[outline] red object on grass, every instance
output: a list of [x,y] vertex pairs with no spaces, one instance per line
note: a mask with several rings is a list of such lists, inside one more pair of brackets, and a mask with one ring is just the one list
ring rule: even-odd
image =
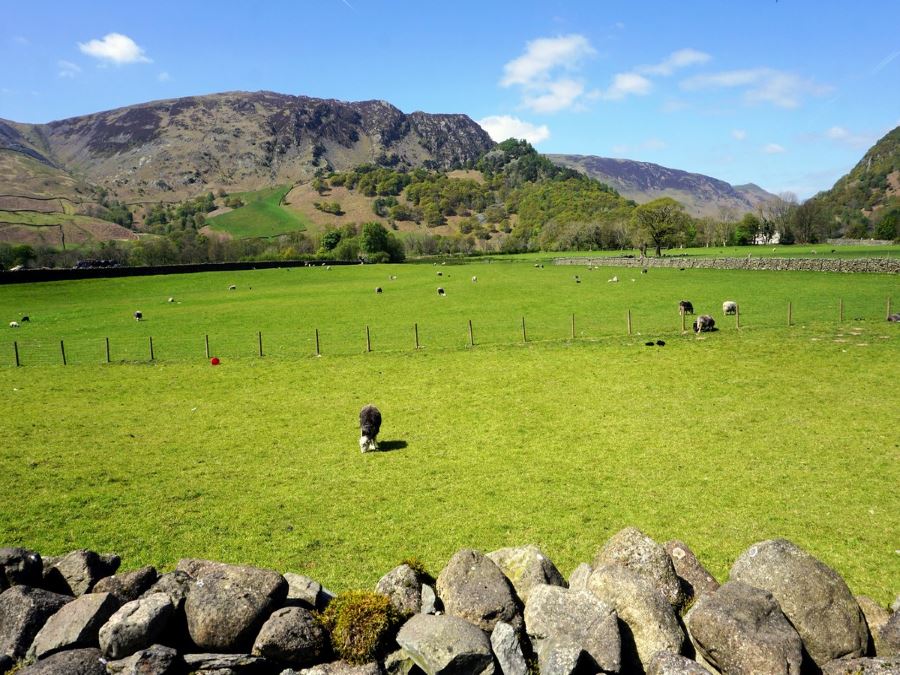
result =
[[215,366],[220,364],[220,359],[217,357],[213,357],[210,359],[210,363]]

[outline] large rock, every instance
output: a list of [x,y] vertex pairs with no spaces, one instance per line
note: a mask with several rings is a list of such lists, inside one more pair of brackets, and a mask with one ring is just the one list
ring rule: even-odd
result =
[[615,534],[595,556],[593,563],[595,569],[604,565],[619,565],[625,567],[652,583],[672,607],[679,608],[685,603],[685,596],[671,559],[663,547],[635,527],[628,527]]
[[28,586],[13,586],[0,594],[0,655],[5,655],[14,661],[24,657],[34,638],[49,618],[74,598],[66,596]]
[[229,565],[210,561],[186,559],[179,562],[177,569],[188,574],[191,580],[184,606],[190,636],[196,645],[202,649],[227,652],[232,651],[249,650],[259,629],[272,612],[281,606],[287,596],[287,583],[278,572],[251,567]]
[[517,635],[511,625],[504,622],[498,622],[491,634],[490,641],[493,653],[503,675],[527,675],[528,669]]
[[309,609],[324,610],[335,596],[318,582],[307,576],[288,572],[283,575],[288,584],[286,603],[291,605],[295,604]]
[[274,612],[261,628],[252,649],[252,654],[294,666],[305,666],[315,664],[323,660],[329,654],[329,639],[327,631],[310,611],[301,607],[287,607]]
[[135,653],[124,659],[107,662],[106,667],[108,672],[112,675],[178,675],[183,671],[182,662],[175,649],[157,644]]
[[130,572],[109,576],[99,580],[93,587],[92,592],[107,592],[113,595],[123,604],[137,599],[158,581],[159,576],[155,568],[150,565]]
[[588,588],[594,595],[613,607],[624,626],[620,624],[622,644],[622,668],[645,670],[655,653],[663,649],[679,655],[683,648],[685,637],[672,606],[651,581],[620,565],[604,565],[594,570],[588,581]]
[[774,596],[785,615],[798,632],[809,655],[820,667],[832,660],[845,657],[857,657],[865,655],[869,637],[868,630],[862,612],[843,579],[834,571],[808,553],[787,540],[777,539],[757,543],[744,552],[733,565],[730,572],[730,578],[770,592]]
[[388,597],[391,603],[402,616],[406,617],[418,612],[422,605],[422,582],[414,569],[407,564],[402,564],[381,577],[376,586],[375,591]]
[[372,662],[365,664],[355,665],[342,661],[337,661],[329,663],[321,664],[299,670],[284,670],[279,675],[382,675],[383,671],[377,662]]
[[542,643],[547,642],[555,644],[571,643],[587,654],[592,666],[606,671],[617,672],[621,664],[621,644],[617,616],[612,605],[599,599],[588,591],[572,591],[557,586],[539,585],[533,587],[525,607],[525,621],[526,631],[539,653],[543,653]]
[[166,593],[159,592],[127,603],[116,612],[100,630],[99,641],[102,654],[109,659],[120,659],[152,645],[162,633],[168,621],[174,612],[174,608],[169,597]]
[[507,622],[520,632],[522,624],[519,604],[510,583],[495,563],[478,551],[463,549],[455,554],[437,577],[437,593],[447,613],[467,620],[489,633],[499,621]]
[[891,657],[865,658],[850,658],[835,660],[828,663],[822,668],[822,675],[898,675],[900,671],[900,655]]
[[542,644],[538,656],[539,671],[541,675],[579,675],[583,673],[592,673],[594,668],[589,664],[590,660],[579,646],[567,641],[561,642],[546,642]]
[[522,602],[526,603],[531,588],[539,584],[543,585],[566,586],[565,580],[552,561],[535,545],[505,548],[486,554],[500,569],[513,585],[516,593]]
[[403,625],[397,636],[397,642],[427,675],[492,675],[495,671],[490,641],[484,632],[466,620],[453,616],[438,616],[423,614],[416,614]]
[[0,592],[14,585],[41,586],[43,565],[41,557],[38,553],[18,547],[0,548]]
[[421,675],[423,671],[417,666],[410,655],[404,649],[398,649],[386,656],[383,661],[384,671],[387,675]]
[[17,672],[16,675],[107,675],[107,671],[98,649],[94,648],[84,648],[59,652],[37,662]]
[[37,634],[28,652],[28,657],[40,659],[59,651],[81,648],[97,647],[99,630],[120,606],[118,600],[109,593],[85,594],[66,604],[48,620]]
[[679,540],[670,540],[664,544],[664,549],[671,559],[675,572],[681,582],[686,602],[699,597],[704,594],[716,591],[721,586],[698,559],[690,548],[683,542]]
[[762,673],[799,675],[803,657],[800,637],[781,611],[771,593],[731,580],[715,592],[702,595],[686,617],[686,622],[695,645],[707,661],[724,674]]
[[646,670],[647,675],[710,675],[710,671],[705,668],[697,662],[684,656],[665,651],[659,651],[652,658]]
[[855,598],[865,618],[871,637],[872,637],[876,654],[881,654],[880,633],[881,628],[886,624],[890,617],[891,613],[886,609],[867,596],[856,596]]
[[120,563],[118,556],[102,555],[92,551],[82,549],[73,551],[66,555],[54,561],[51,565],[44,564],[44,583],[48,589],[61,593],[79,596],[90,591],[99,580],[115,573]]
[[182,658],[189,673],[198,675],[208,673],[218,675],[269,673],[274,669],[266,659],[248,654],[206,653],[186,653]]
[[589,578],[593,571],[593,569],[588,563],[580,563],[573,571],[570,575],[568,583],[569,589],[575,591],[582,591],[587,590],[587,583]]
[[176,648],[184,652],[195,651],[195,647],[190,638],[184,606],[191,580],[190,576],[181,571],[174,571],[163,575],[140,597],[147,597],[156,593],[165,593],[174,607],[174,611],[158,640],[162,644]]
[[900,656],[900,612],[894,612],[888,619],[879,631],[879,644],[880,650],[877,652],[879,656]]

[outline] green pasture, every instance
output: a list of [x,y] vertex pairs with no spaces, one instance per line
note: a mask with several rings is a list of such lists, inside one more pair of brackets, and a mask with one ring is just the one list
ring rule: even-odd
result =
[[278,186],[273,188],[258,191],[234,194],[244,200],[244,206],[207,220],[207,224],[214,230],[228,233],[235,238],[262,237],[269,237],[296,231],[305,230],[308,224],[301,216],[280,206],[281,201],[292,186]]
[[[634,524],[659,541],[683,538],[721,581],[735,557],[756,540],[782,536],[797,542],[843,574],[853,591],[890,603],[900,587],[900,479],[897,426],[900,333],[883,319],[887,296],[900,301],[900,279],[885,275],[655,270],[644,276],[627,269],[536,268],[530,263],[476,263],[465,265],[324,267],[0,286],[1,341],[0,432],[7,439],[0,460],[0,542],[29,546],[51,555],[82,546],[122,554],[127,568],[150,563],[167,570],[187,555],[308,573],[336,591],[369,586],[404,557],[416,555],[436,574],[455,550],[538,543],[566,575],[621,527]],[[384,412],[383,453],[359,454],[356,414],[369,401]],[[722,330],[705,336],[681,335],[676,302],[683,297],[715,316]],[[720,313],[724,298],[741,302],[741,330]],[[205,334],[223,364],[214,368],[204,359]],[[110,337],[115,364],[102,365],[104,338]],[[24,367],[10,366],[13,339],[20,345]],[[59,339],[65,339],[71,365],[59,365]],[[32,321],[15,330],[5,324],[27,312]],[[158,360],[147,364],[145,348],[152,335]],[[418,322],[422,349],[413,349],[413,322]],[[322,356],[315,358],[314,329],[320,329]],[[257,330],[262,332],[266,357],[257,357]],[[632,310],[634,336],[626,335],[626,310]],[[365,325],[369,324],[373,353],[365,353]],[[468,347],[468,319],[472,319],[476,346]],[[787,327],[787,301],[793,302],[794,326]],[[838,321],[838,298],[844,299],[845,322]],[[528,343],[522,343],[521,317],[525,315]],[[665,347],[643,345],[650,338],[665,340]],[[130,315],[138,308],[147,319],[139,324]],[[572,313],[576,315],[576,340],[570,338]]]

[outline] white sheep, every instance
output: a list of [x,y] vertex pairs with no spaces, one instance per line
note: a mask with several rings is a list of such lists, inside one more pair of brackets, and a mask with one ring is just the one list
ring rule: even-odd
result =
[[133,315],[136,321],[141,321],[143,317],[142,312],[140,311],[135,311]]
[[173,303],[175,302],[175,298],[173,297],[169,297],[168,300],[169,303]]
[[478,280],[477,276],[473,276],[471,280],[472,280],[472,283],[477,283]]
[[237,289],[236,285],[230,285],[229,288],[230,291],[233,291]]
[[9,327],[12,328],[19,328],[20,326],[19,322],[15,321],[11,321],[9,324]]
[[608,283],[617,283],[619,280],[617,276],[613,276],[612,278],[608,279]]
[[733,301],[724,301],[722,307],[723,314],[727,315],[731,315],[736,314],[737,310],[737,303]]

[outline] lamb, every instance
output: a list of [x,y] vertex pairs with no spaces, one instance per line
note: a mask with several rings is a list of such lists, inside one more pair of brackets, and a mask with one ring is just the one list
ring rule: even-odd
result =
[[143,317],[143,315],[141,311],[135,311],[133,315],[136,321],[141,321]]
[[619,281],[617,276],[613,276],[612,278],[608,279],[608,283],[616,283]]
[[30,322],[30,317],[27,315],[23,315],[20,321],[23,323],[28,322]]
[[381,287],[376,287],[375,289],[375,293],[377,294],[381,294],[383,291]]
[[437,276],[442,276],[442,271],[437,271]]
[[686,300],[681,300],[679,303],[679,307],[680,313],[685,314],[694,314],[693,306],[691,302]]
[[169,303],[173,303],[175,302],[175,298],[173,297],[169,297],[168,300]]
[[693,329],[695,333],[715,331],[715,321],[710,315],[700,315],[695,320],[693,324]]
[[12,328],[19,328],[20,326],[20,324],[19,323],[15,321],[12,321],[9,323],[9,327]]
[[733,301],[724,301],[722,307],[723,314],[728,315],[732,315],[736,314],[737,310],[737,303]]
[[372,404],[368,404],[362,408],[359,415],[360,427],[360,434],[359,445],[362,453],[379,450],[376,438],[380,430],[382,419],[380,411]]
[[446,295],[445,291],[443,287],[438,287],[437,290],[437,292],[439,296],[444,296]]

